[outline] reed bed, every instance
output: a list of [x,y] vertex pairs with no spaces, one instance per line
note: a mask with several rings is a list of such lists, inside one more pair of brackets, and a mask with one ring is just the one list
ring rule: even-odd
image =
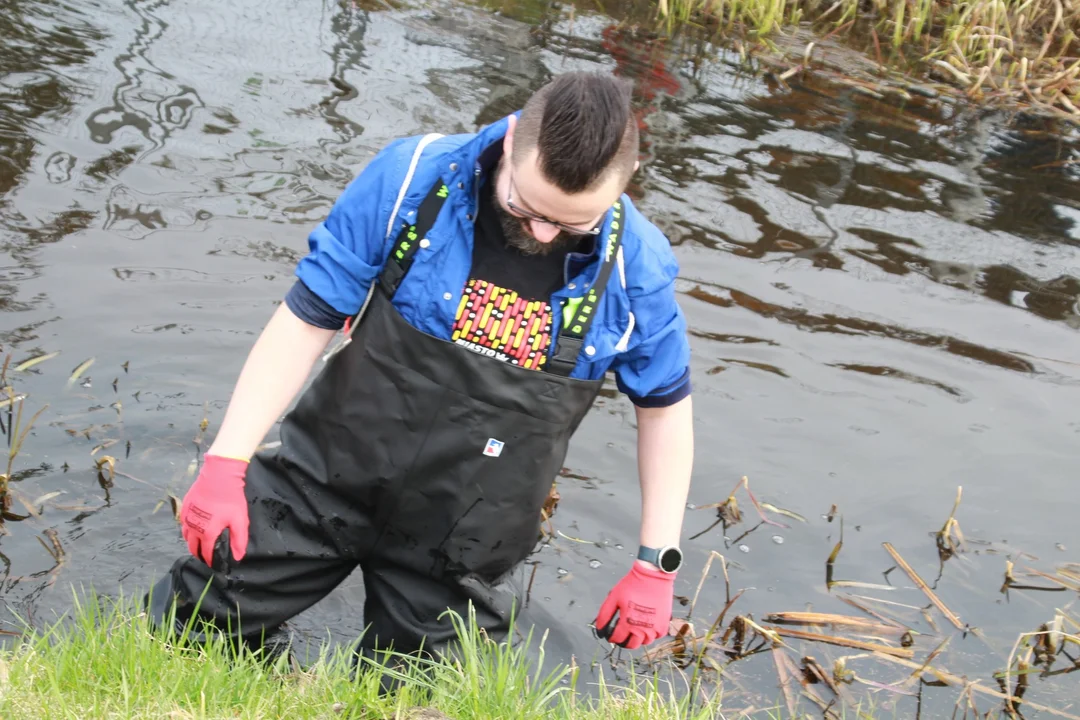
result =
[[[860,43],[882,65],[898,65],[922,72],[958,88],[973,100],[1014,100],[1051,113],[1080,118],[1080,47],[1077,42],[1080,25],[1080,2],[1076,0],[974,0],[961,3],[934,0],[693,0],[658,0],[659,14],[671,29],[678,24],[697,23],[714,27],[726,35],[755,38],[766,43],[804,23],[829,37],[837,34]],[[799,71],[811,67],[814,42],[807,45]]]

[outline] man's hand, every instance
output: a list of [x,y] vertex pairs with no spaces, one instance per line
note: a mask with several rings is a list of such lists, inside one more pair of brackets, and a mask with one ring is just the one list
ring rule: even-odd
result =
[[248,545],[249,525],[248,506],[244,491],[247,462],[276,420],[287,408],[308,377],[316,361],[335,334],[334,330],[315,327],[306,323],[294,314],[286,304],[282,304],[275,312],[249,354],[234,390],[220,430],[207,453],[202,471],[184,498],[180,516],[183,536],[192,554],[211,566],[215,542],[224,529],[228,529],[232,557],[239,562],[244,556]]
[[[673,604],[673,590],[675,575],[667,573],[637,560],[629,572],[611,591],[604,602],[594,622],[598,634],[611,642],[631,650],[650,643],[668,634]],[[618,611],[618,618],[614,628],[609,631],[608,626]]]
[[239,561],[244,557],[248,543],[249,527],[248,505],[244,491],[244,482],[248,461],[207,454],[201,472],[183,500],[180,515],[183,536],[192,555],[201,558],[208,567],[212,565],[214,546],[218,537],[225,528],[229,529],[230,549],[235,560]]
[[[693,454],[693,429],[691,400],[689,396],[673,405],[661,408],[636,408],[638,423],[638,459],[642,500],[642,522],[640,543],[651,548],[678,544],[689,487]],[[594,622],[597,633],[614,644],[633,649],[649,644],[669,633],[673,598],[675,575],[663,572],[652,565],[637,559],[629,572],[609,594]],[[613,629],[608,627],[617,612],[618,618]]]

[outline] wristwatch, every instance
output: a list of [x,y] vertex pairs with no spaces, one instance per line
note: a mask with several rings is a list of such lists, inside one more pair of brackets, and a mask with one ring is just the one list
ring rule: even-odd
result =
[[667,546],[660,548],[652,548],[643,545],[639,547],[637,558],[643,561],[657,566],[665,573],[672,574],[676,572],[681,568],[683,561],[683,553],[677,546]]

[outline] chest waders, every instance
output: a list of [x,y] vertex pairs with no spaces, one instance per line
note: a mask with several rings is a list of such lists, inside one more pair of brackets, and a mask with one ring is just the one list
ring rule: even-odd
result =
[[496,637],[508,629],[516,596],[502,581],[538,544],[542,505],[564,460],[570,438],[590,408],[603,382],[569,378],[613,267],[622,235],[622,204],[615,204],[611,233],[603,239],[599,276],[557,338],[556,349],[541,372],[481,355],[415,329],[390,303],[449,192],[439,181],[419,207],[416,226],[403,229],[360,316],[348,327],[351,334],[281,423],[279,448],[253,456],[245,478],[251,531],[246,556],[239,563],[230,558],[227,530],[216,544],[212,569],[190,554],[178,560],[152,590],[149,609],[155,621],[162,623],[175,599],[178,623],[196,614],[222,633],[257,649],[280,625],[325,597],[359,565],[365,586],[364,633],[357,652],[370,657],[387,648],[406,653],[437,648],[455,638],[447,608],[467,617],[471,601],[479,625]]

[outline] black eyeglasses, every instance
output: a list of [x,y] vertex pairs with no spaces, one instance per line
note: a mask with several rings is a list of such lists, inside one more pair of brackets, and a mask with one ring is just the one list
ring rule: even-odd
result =
[[512,200],[512,190],[514,186],[513,177],[511,167],[510,171],[508,187],[508,194],[506,200],[508,208],[513,212],[526,218],[535,221],[555,226],[572,235],[588,235],[595,236],[600,234],[602,220],[590,229],[584,229],[553,220],[515,205]]

